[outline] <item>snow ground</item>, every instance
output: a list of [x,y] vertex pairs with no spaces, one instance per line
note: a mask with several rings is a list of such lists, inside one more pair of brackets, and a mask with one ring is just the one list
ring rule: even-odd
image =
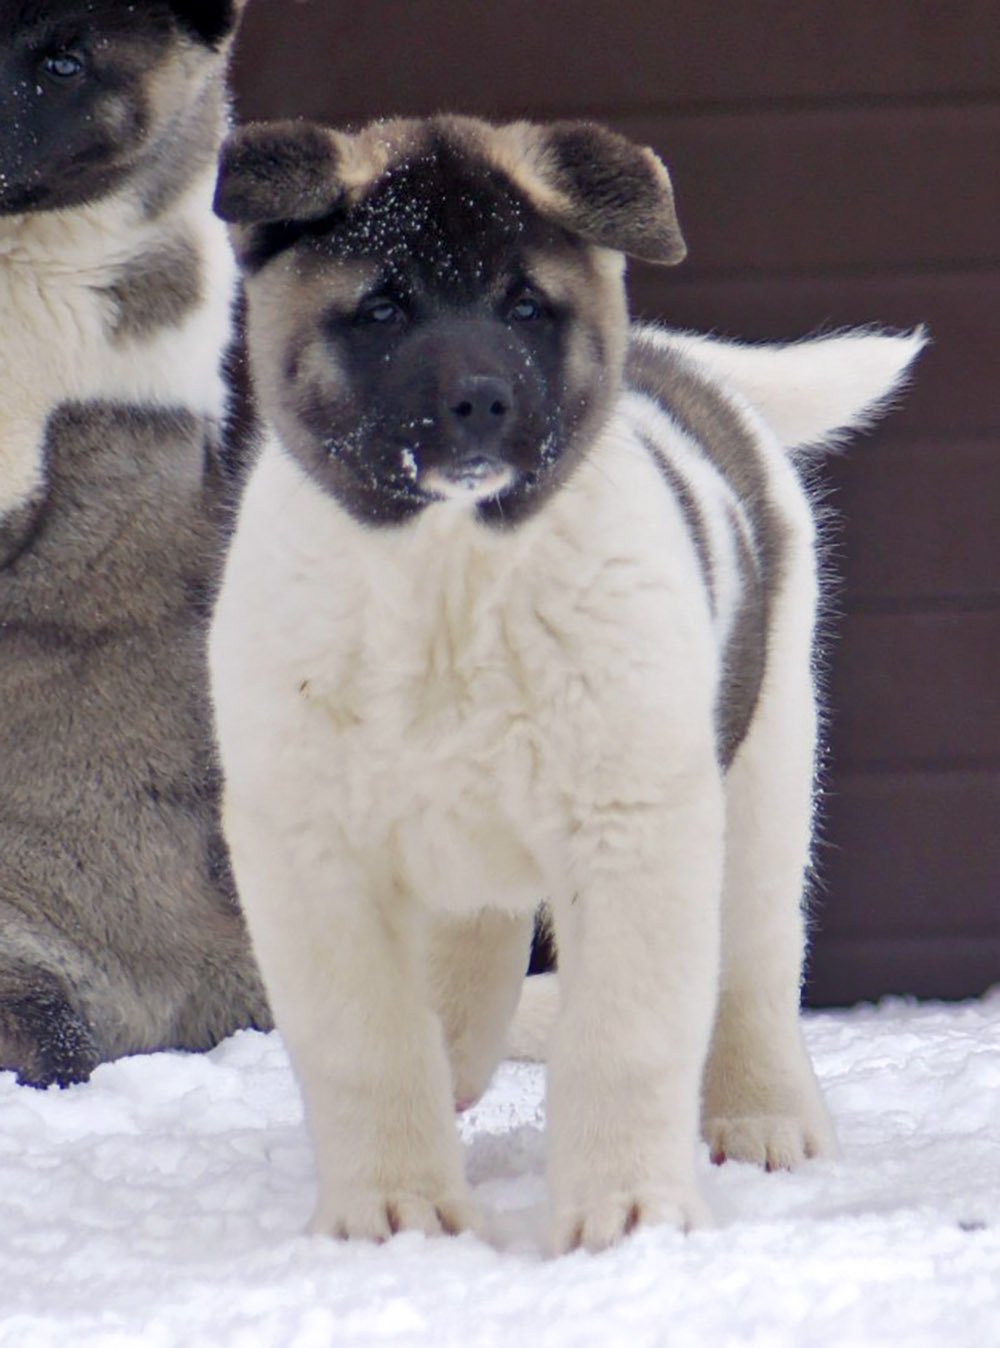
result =
[[381,1248],[301,1236],[313,1200],[311,1161],[295,1087],[279,1036],[242,1032],[207,1056],[162,1054],[106,1065],[85,1085],[41,1094],[0,1073],[0,1344],[5,1348],[370,1348],[481,1348],[654,1348],[974,1348],[1000,1346],[1000,992],[999,988],[983,1001],[952,1006],[899,1003],[809,1016],[807,1034],[840,1131],[843,1160],[812,1164],[796,1175],[764,1175],[747,1166],[701,1167],[718,1226],[687,1238],[665,1229],[644,1232],[603,1256],[543,1257],[543,1069],[507,1063],[484,1101],[461,1121],[470,1176],[489,1219],[492,1241],[401,1236]]

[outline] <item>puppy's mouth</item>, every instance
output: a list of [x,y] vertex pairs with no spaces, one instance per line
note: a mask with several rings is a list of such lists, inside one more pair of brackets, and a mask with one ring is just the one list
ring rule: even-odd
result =
[[513,466],[487,454],[472,453],[445,464],[437,464],[421,470],[413,451],[403,451],[404,472],[422,492],[436,500],[449,500],[473,504],[496,498],[512,487],[521,474]]

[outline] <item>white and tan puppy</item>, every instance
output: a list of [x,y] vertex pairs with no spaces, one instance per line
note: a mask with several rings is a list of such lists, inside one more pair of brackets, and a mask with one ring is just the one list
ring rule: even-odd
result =
[[817,592],[812,513],[787,450],[858,425],[897,385],[923,339],[854,334],[784,348],[749,349],[627,324],[622,254],[670,264],[684,255],[666,171],[653,155],[593,125],[506,126],[443,118],[376,125],[353,137],[298,123],[244,128],[225,147],[216,207],[230,222],[248,282],[251,359],[269,430],[243,499],[210,641],[214,694],[225,781],[225,823],[242,898],[275,1012],[302,1084],[319,1166],[318,1231],[379,1239],[403,1228],[456,1231],[475,1222],[451,1110],[487,1084],[519,992],[537,899],[549,897],[558,941],[563,1001],[549,1051],[548,1117],[553,1247],[606,1247],[640,1223],[700,1224],[709,1216],[694,1175],[700,1125],[715,1155],[786,1167],[834,1151],[834,1136],[800,1034],[801,900],[810,847],[816,711],[811,662]]

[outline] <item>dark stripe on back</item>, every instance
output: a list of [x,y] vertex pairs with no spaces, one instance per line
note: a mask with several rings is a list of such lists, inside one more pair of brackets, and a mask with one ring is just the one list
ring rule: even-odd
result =
[[739,411],[692,362],[672,350],[660,348],[633,336],[626,356],[625,383],[628,388],[653,400],[702,450],[738,499],[750,530],[750,543],[737,525],[736,530],[742,582],[742,599],[724,655],[717,718],[721,761],[728,767],[748,729],[759,695],[765,667],[772,597],[781,579],[787,541],[785,524],[770,498],[767,469],[753,434],[747,427]]
[[714,580],[714,571],[704,519],[688,483],[650,437],[640,434],[639,438],[653,459],[671,492],[675,496],[683,514],[687,528],[698,556],[704,584],[708,594],[711,611],[714,617],[717,605]]
[[723,665],[716,705],[716,722],[719,760],[724,768],[729,767],[750,726],[763,682],[767,636],[766,595],[761,574],[735,509],[730,507],[729,522],[736,545],[740,577],[740,599],[723,655]]

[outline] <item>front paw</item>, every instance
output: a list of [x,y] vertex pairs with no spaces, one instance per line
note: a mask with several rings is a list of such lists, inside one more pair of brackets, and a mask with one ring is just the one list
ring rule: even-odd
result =
[[311,1233],[342,1239],[363,1239],[382,1243],[403,1231],[417,1231],[429,1236],[458,1234],[464,1230],[478,1231],[481,1225],[479,1215],[470,1194],[463,1190],[431,1194],[401,1187],[381,1191],[377,1189],[344,1191],[323,1197],[310,1224]]
[[807,1160],[815,1158],[834,1158],[837,1154],[836,1141],[831,1127],[821,1115],[810,1119],[793,1114],[749,1114],[732,1117],[715,1116],[705,1119],[703,1130],[713,1163],[719,1165],[728,1160],[741,1161],[757,1165],[769,1171],[796,1169]]
[[564,1254],[580,1248],[596,1253],[615,1245],[639,1227],[669,1225],[685,1232],[712,1225],[712,1213],[695,1188],[678,1185],[655,1186],[650,1184],[625,1189],[594,1192],[557,1208],[552,1225],[551,1245],[554,1254]]

